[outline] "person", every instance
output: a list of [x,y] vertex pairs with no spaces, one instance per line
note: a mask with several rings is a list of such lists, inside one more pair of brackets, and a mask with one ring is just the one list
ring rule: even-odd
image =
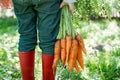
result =
[[[34,73],[34,68],[35,52],[35,48],[37,44],[37,40],[39,40],[39,46],[42,51],[42,79],[45,80],[55,80],[55,75],[53,75],[52,66],[53,61],[54,57],[54,46],[59,29],[60,15],[60,8],[61,8],[65,5],[69,5],[70,12],[73,14],[74,12],[74,4],[75,0],[63,0],[65,1],[57,0],[12,0],[14,9],[14,12],[17,18],[18,22],[18,31],[20,35],[19,37],[18,50],[19,51],[18,53],[19,55],[20,65],[22,77],[23,80],[35,80]],[[2,2],[8,1],[6,0],[0,0]]]

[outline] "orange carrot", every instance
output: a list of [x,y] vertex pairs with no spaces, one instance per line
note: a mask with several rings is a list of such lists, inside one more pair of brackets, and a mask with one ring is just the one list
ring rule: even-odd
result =
[[79,43],[79,45],[84,53],[86,54],[87,53],[86,50],[84,42],[82,37],[78,32],[76,35],[76,39]]
[[70,53],[68,61],[68,70],[71,72],[75,66],[75,65],[77,58],[78,48],[78,44],[77,40],[73,40],[72,43],[71,50],[70,48]]
[[64,38],[62,39],[61,40],[61,59],[63,67],[65,67],[65,63],[66,55],[66,39]]
[[80,74],[80,70],[77,63],[76,61],[75,68],[78,74],[79,72]]
[[53,71],[53,74],[56,74],[56,69],[58,62],[60,58],[60,40],[57,40],[55,44],[54,51],[54,58],[52,67]]
[[67,64],[70,51],[70,50],[72,43],[72,36],[70,35],[69,34],[66,38],[66,63],[64,64]]
[[84,71],[84,64],[82,54],[82,50],[79,46],[78,48],[78,50],[77,59],[79,64]]

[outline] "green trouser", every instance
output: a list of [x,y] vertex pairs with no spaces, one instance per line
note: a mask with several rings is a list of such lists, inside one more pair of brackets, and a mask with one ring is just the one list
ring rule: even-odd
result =
[[19,41],[18,45],[20,46],[18,48],[20,52],[26,52],[34,50],[37,44],[37,38],[39,41],[39,45],[42,50],[43,53],[49,54],[53,54],[54,52],[54,46],[59,29],[60,14],[60,10],[59,5],[60,7],[61,0],[13,0],[14,11],[18,21],[18,31],[20,35]]

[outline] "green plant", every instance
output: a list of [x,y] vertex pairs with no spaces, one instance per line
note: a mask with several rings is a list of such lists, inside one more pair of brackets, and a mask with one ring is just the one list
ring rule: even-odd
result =
[[[105,30],[109,30],[108,23],[112,22],[108,20],[103,20],[91,21],[89,25],[88,22],[84,20],[83,19],[81,23],[80,20],[81,19],[75,18],[78,19],[74,21],[74,25],[76,26],[77,25],[76,29],[80,32],[85,40],[88,51],[87,56],[84,57],[85,65],[85,72],[81,71],[81,72],[79,75],[74,69],[72,73],[69,73],[67,69],[62,67],[61,69],[61,65],[62,65],[60,62],[57,69],[56,80],[96,80],[119,80],[120,78],[120,50],[119,46],[120,46],[119,42],[120,38],[120,32],[119,34],[120,28],[119,29],[120,21],[118,20],[116,20],[117,25],[113,25],[114,28],[112,29],[116,30],[116,33],[112,34],[112,38],[111,36],[108,37],[101,34]],[[0,80],[21,80],[21,76],[20,71],[18,58],[17,49],[17,42],[18,36],[16,31],[17,29],[16,25],[17,27],[16,19],[11,18],[1,19],[0,17]],[[41,51],[37,45],[36,53],[35,70],[35,79],[37,80],[41,80],[42,75],[41,60]],[[94,45],[97,45],[96,41],[100,43],[107,43],[111,45],[112,47],[112,51],[108,52],[95,52],[95,53],[90,51],[89,48],[91,49]],[[94,43],[92,42],[93,40],[94,42]],[[98,34],[100,35],[95,35]],[[112,39],[114,40],[109,40]],[[111,30],[110,32],[112,32]],[[114,42],[114,46],[113,44]],[[116,47],[117,45],[117,49]],[[117,27],[119,28],[116,28]]]
[[[96,77],[96,76],[100,78],[102,80],[110,80],[119,79],[120,74],[120,70],[119,67],[120,67],[118,63],[120,60],[120,58],[119,60],[118,58],[111,56],[116,53],[117,55],[117,51],[113,53],[106,52],[102,53],[104,52],[100,53],[99,52],[97,56],[94,56],[89,59],[88,60],[86,65],[88,68],[90,72],[88,73],[91,78],[92,76],[92,79]],[[98,58],[95,58],[96,57]]]

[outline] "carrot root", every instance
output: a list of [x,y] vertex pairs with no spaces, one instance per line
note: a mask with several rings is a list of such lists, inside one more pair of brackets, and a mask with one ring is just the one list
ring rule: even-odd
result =
[[87,53],[84,42],[82,37],[78,32],[76,35],[76,39],[79,43],[79,45],[84,53],[86,54]]
[[65,67],[65,63],[66,55],[66,39],[64,38],[65,39],[61,39],[61,59],[63,67]]
[[79,46],[78,49],[79,47],[78,51],[77,58],[79,64],[84,71],[84,64],[82,54],[82,50]]
[[53,71],[53,74],[56,74],[56,69],[58,62],[60,58],[60,40],[57,40],[55,44],[54,51],[54,58],[52,67]]
[[76,61],[75,68],[78,74],[79,72],[80,74],[80,70],[77,63]]
[[65,66],[67,64],[70,52],[71,44],[72,46],[72,36],[70,35],[69,34],[66,38],[66,61]]
[[78,48],[78,44],[77,40],[73,40],[72,43],[72,44],[69,57],[68,62],[68,68],[70,72],[72,71],[75,66],[77,58]]

